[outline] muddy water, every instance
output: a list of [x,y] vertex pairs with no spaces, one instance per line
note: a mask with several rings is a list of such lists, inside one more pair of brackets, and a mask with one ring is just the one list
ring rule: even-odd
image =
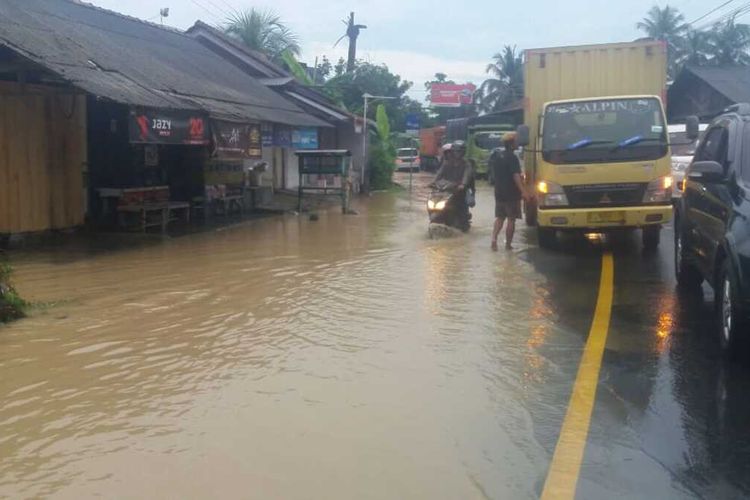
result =
[[453,240],[428,241],[422,203],[391,194],[378,194],[360,208],[359,217],[324,212],[318,222],[292,216],[253,221],[216,232],[182,237],[155,244],[94,253],[82,246],[14,256],[20,292],[35,301],[53,303],[0,333],[0,496],[184,498],[520,498],[537,496],[555,439],[538,443],[529,407],[553,368],[537,349],[557,327],[547,301],[544,281],[526,260],[523,240],[515,253],[489,253],[490,193],[483,191],[472,233]]

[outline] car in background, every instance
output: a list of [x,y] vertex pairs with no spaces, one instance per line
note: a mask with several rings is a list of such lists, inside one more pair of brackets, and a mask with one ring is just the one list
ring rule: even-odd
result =
[[669,141],[671,149],[672,173],[674,179],[673,198],[679,198],[682,192],[685,173],[693,158],[700,139],[707,128],[709,124],[700,124],[699,129],[701,136],[697,139],[692,141],[687,137],[686,124],[668,124]]
[[413,171],[418,172],[421,168],[421,164],[419,152],[416,148],[401,148],[397,150],[396,165],[396,171]]
[[716,322],[722,349],[726,354],[737,354],[739,346],[750,340],[750,104],[739,104],[729,108],[710,125],[696,150],[694,159],[685,172],[685,183],[683,195],[675,205],[675,232],[674,244],[676,277],[681,288],[699,290],[704,280],[714,289]]

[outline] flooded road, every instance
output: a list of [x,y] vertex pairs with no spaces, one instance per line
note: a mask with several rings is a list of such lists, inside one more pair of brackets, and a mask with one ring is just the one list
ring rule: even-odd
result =
[[[513,252],[489,252],[492,206],[490,189],[480,191],[471,233],[454,239],[427,239],[423,176],[411,201],[405,193],[380,193],[358,206],[358,217],[324,211],[317,222],[291,215],[248,222],[217,231],[103,251],[94,243],[12,255],[19,292],[41,306],[28,319],[0,329],[0,497],[243,498],[537,498],[541,493],[565,413],[596,301],[602,245],[573,240],[556,253],[538,250],[532,232],[522,228]],[[750,491],[750,406],[745,400],[750,378],[744,368],[722,365],[709,330],[709,296],[687,304],[675,295],[668,233],[659,255],[643,257],[635,237],[615,242],[615,304],[577,496],[583,499],[616,496],[741,498]]]

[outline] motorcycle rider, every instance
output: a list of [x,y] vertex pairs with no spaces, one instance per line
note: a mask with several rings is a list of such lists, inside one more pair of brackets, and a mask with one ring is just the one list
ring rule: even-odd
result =
[[435,185],[441,180],[453,183],[458,191],[464,191],[471,186],[473,175],[473,170],[470,163],[465,159],[466,149],[466,142],[458,140],[451,144],[450,153],[444,153],[443,163],[436,174],[434,181]]

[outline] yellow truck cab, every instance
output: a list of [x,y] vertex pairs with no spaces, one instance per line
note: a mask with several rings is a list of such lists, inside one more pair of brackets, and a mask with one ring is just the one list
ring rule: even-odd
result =
[[662,100],[666,79],[666,50],[661,42],[635,42],[637,43],[536,50],[526,54],[526,91],[527,104],[525,122],[534,126],[520,126],[519,135],[526,144],[525,173],[528,185],[536,194],[536,202],[526,205],[527,223],[537,224],[540,246],[553,246],[557,230],[602,231],[623,228],[642,228],[644,247],[658,246],[661,225],[669,221],[672,213],[672,181],[668,132]]

